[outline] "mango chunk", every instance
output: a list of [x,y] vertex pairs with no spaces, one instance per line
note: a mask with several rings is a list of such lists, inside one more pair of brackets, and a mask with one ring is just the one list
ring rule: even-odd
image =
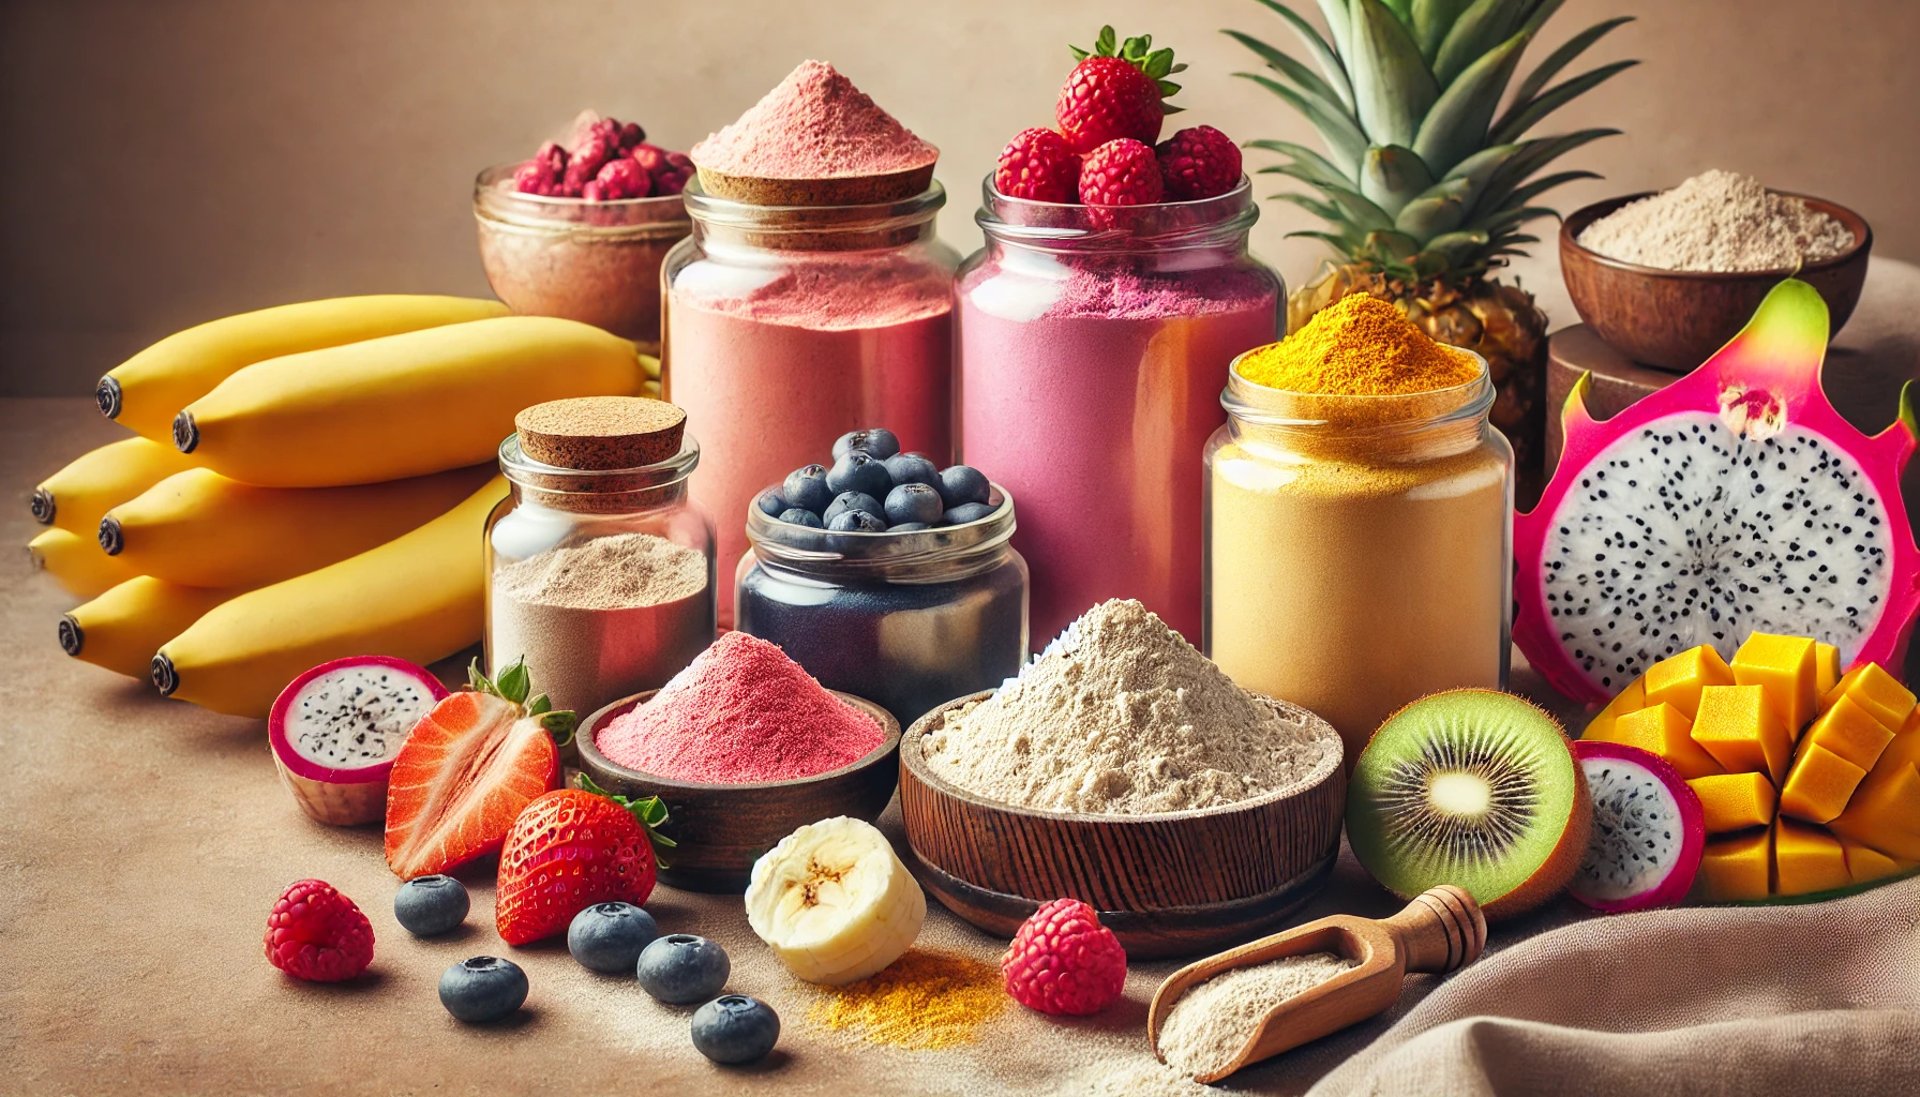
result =
[[1840,665],[1839,652],[1837,646],[1816,641],[1816,693],[1823,698],[1834,687],[1840,676]]
[[1698,713],[1690,729],[1693,740],[1728,772],[1756,772],[1780,780],[1786,773],[1793,751],[1793,732],[1789,730],[1766,699],[1764,687],[1757,685],[1714,685],[1703,688],[1698,701]]
[[1671,705],[1691,719],[1695,718],[1703,688],[1711,686],[1729,686],[1735,683],[1733,671],[1712,645],[1700,645],[1664,659],[1648,669],[1644,677],[1645,706],[1662,703]]
[[1763,772],[1737,772],[1696,778],[1687,781],[1702,803],[1705,828],[1711,835],[1768,825],[1773,818],[1776,801],[1775,788]]
[[1895,875],[1903,871],[1900,863],[1873,848],[1843,839],[1842,845],[1850,878],[1854,884],[1866,883]]
[[1761,685],[1786,726],[1796,731],[1804,727],[1815,714],[1817,675],[1815,640],[1754,632],[1739,648],[1731,664],[1736,683]]
[[1823,692],[1821,704],[1822,712],[1830,711],[1841,697],[1848,697],[1890,732],[1898,732],[1915,710],[1916,697],[1895,677],[1878,664],[1869,662],[1851,669],[1831,688]]
[[1844,812],[1830,822],[1830,829],[1840,836],[1904,861],[1920,861],[1920,770],[1911,764],[1888,766],[1883,763],[1852,797]]
[[1766,898],[1770,892],[1773,830],[1769,828],[1750,835],[1713,840],[1706,844],[1696,882],[1696,891],[1707,901],[1730,901]]
[[1824,829],[1781,818],[1776,823],[1774,838],[1774,884],[1776,894],[1785,896],[1810,894],[1846,886],[1852,882],[1841,843]]
[[1841,814],[1865,776],[1865,770],[1819,745],[1808,743],[1803,745],[1780,792],[1779,807],[1782,814],[1813,823],[1827,823]]
[[[1643,675],[1625,687],[1602,709],[1590,719],[1581,737],[1603,739],[1606,731],[1610,729],[1619,715],[1645,707],[1645,679]],[[1602,734],[1593,734],[1597,730]]]
[[1843,693],[1827,711],[1817,718],[1807,732],[1803,742],[1822,747],[1866,770],[1872,769],[1884,750],[1894,737],[1893,732],[1856,701],[1851,693]]
[[1662,703],[1620,716],[1600,737],[1590,734],[1586,737],[1640,747],[1664,758],[1686,779],[1724,772],[1720,764],[1690,737],[1691,720],[1671,705]]

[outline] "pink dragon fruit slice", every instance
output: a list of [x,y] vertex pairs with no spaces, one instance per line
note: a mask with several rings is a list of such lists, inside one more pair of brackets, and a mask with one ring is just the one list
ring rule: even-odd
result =
[[269,713],[269,740],[278,771],[304,811],[322,823],[345,826],[375,822],[384,819],[388,778],[393,762],[414,727],[449,691],[429,670],[402,659],[371,655],[338,659],[314,667],[293,680],[277,698]]
[[1701,367],[1602,423],[1585,410],[1586,377],[1576,384],[1563,412],[1566,447],[1539,506],[1515,519],[1516,599],[1515,642],[1554,688],[1575,701],[1602,703],[1665,656],[1708,642],[1728,658],[1752,631],[1812,636],[1839,647],[1844,665],[1875,661],[1899,673],[1920,603],[1920,559],[1899,487],[1900,474],[1917,445],[1912,381],[1902,388],[1897,423],[1869,438],[1835,412],[1820,384],[1829,323],[1826,306],[1811,285],[1790,278],[1773,289],[1745,328]]
[[1688,895],[1702,860],[1706,837],[1703,809],[1697,794],[1670,764],[1645,749],[1583,738],[1571,745],[1587,781],[1594,815],[1585,856],[1568,889],[1582,903],[1606,914],[1680,903]]

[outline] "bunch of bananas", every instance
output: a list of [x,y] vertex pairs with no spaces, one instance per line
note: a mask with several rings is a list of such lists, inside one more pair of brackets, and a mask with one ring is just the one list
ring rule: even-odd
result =
[[213,321],[163,339],[104,376],[95,394],[103,412],[136,434],[83,455],[37,486],[31,507],[46,529],[29,546],[34,561],[84,603],[62,617],[58,637],[67,653],[124,675],[151,679],[162,692],[221,712],[262,717],[285,682],[320,661],[374,652],[426,663],[456,653],[482,635],[483,523],[506,491],[491,462],[519,409],[555,398],[639,393],[655,382],[658,367],[627,341],[577,321],[509,314],[498,302],[451,297],[392,295],[342,298],[282,306]]

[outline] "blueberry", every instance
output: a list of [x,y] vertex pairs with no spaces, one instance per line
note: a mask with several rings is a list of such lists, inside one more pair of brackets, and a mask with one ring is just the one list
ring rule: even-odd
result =
[[794,507],[784,511],[776,517],[782,522],[814,528],[824,528],[824,523],[821,516],[810,510]]
[[693,1015],[691,1027],[692,1041],[697,1050],[714,1062],[726,1065],[737,1065],[757,1061],[770,1052],[778,1040],[780,1024],[777,1014],[769,1005],[758,999],[733,993],[719,997],[700,1006]]
[[853,450],[861,450],[882,461],[900,453],[900,445],[896,436],[890,431],[883,428],[870,428],[848,432],[836,440],[832,449],[832,456],[837,460]]
[[944,509],[938,490],[925,484],[911,483],[900,485],[892,489],[885,499],[884,507],[888,522],[896,524],[910,522],[933,523],[939,519]]
[[882,461],[861,450],[853,450],[838,458],[827,474],[827,485],[835,493],[856,491],[878,498],[884,498],[892,486],[892,479]]
[[849,510],[837,515],[827,526],[827,530],[836,532],[884,532],[889,528],[887,522],[864,511]]
[[885,511],[878,499],[869,494],[849,491],[836,496],[828,506],[822,517],[830,525],[833,519],[848,511],[862,511],[884,521]]
[[442,974],[439,984],[439,995],[443,1005],[456,1019],[470,1023],[484,1023],[505,1019],[519,1009],[527,997],[529,986],[526,975],[520,967],[510,961],[490,956],[477,956],[452,965]]
[[781,487],[781,492],[789,507],[796,507],[820,513],[831,501],[835,491],[827,486],[828,469],[818,464],[809,464],[788,474]]
[[568,950],[578,962],[591,970],[604,973],[634,971],[641,951],[659,935],[654,917],[638,907],[624,902],[604,902],[585,908],[570,923],[567,935]]
[[927,530],[935,527],[927,523],[919,522],[906,522],[889,526],[887,531],[895,533]]
[[779,488],[768,488],[760,493],[755,500],[755,504],[761,512],[771,517],[778,518],[789,506]]
[[993,514],[998,508],[982,503],[966,503],[947,510],[942,519],[942,525],[954,526],[981,520]]
[[951,508],[970,503],[986,503],[990,497],[990,486],[986,477],[977,470],[965,465],[955,465],[940,471],[940,494],[946,506]]
[[710,998],[722,991],[730,972],[730,963],[724,949],[717,943],[706,938],[688,934],[671,934],[655,940],[642,951],[637,963],[637,977],[642,987],[657,1000],[670,1004],[689,1004]]
[[394,916],[402,927],[415,936],[427,937],[448,933],[463,922],[470,908],[468,891],[459,881],[444,875],[428,875],[405,881],[394,896]]
[[895,485],[918,483],[936,487],[940,484],[938,467],[922,453],[899,453],[883,462]]

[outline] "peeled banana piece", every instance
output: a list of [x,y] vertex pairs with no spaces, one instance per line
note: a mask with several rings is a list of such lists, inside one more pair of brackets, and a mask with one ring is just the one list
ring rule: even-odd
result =
[[315,487],[370,483],[432,473],[493,460],[518,411],[543,401],[571,397],[638,394],[644,378],[635,344],[585,324],[551,317],[511,316],[450,325],[262,361],[238,371],[181,411],[174,424],[175,445],[214,470],[245,483],[277,487]]
[[91,599],[141,573],[123,562],[102,552],[96,542],[62,529],[47,529],[29,542],[28,549],[32,566],[51,575],[67,593],[79,598]]
[[58,641],[68,655],[135,679],[145,679],[154,651],[169,638],[187,628],[207,612],[236,595],[235,591],[184,586],[142,575],[119,584],[63,616],[58,625]]
[[489,513],[506,492],[505,480],[497,476],[445,514],[385,544],[329,566],[232,598],[167,640],[152,659],[151,680],[163,694],[229,714],[264,717],[278,692],[294,677],[318,663],[355,654],[382,654],[426,664],[453,654],[480,640],[483,624],[483,529]]
[[443,473],[375,484],[318,489],[268,488],[239,483],[205,468],[175,474],[112,510],[100,521],[94,553],[141,573],[193,586],[260,586],[310,572],[388,542],[448,511],[492,477],[492,466],[478,465]]
[[435,295],[375,295],[328,299],[268,308],[207,322],[162,339],[107,373],[96,386],[96,400],[104,414],[145,437],[170,446],[174,415],[241,368],[263,360],[449,324],[507,315],[509,310],[497,301]]
[[112,507],[132,498],[167,477],[196,466],[200,463],[171,446],[141,438],[129,438],[99,447],[81,456],[37,485],[29,503],[35,520],[92,540],[103,515]]
[[879,829],[862,820],[841,816],[802,826],[755,862],[745,900],[750,926],[797,978],[817,984],[843,986],[876,974],[902,956],[915,942],[926,912],[926,896]]

